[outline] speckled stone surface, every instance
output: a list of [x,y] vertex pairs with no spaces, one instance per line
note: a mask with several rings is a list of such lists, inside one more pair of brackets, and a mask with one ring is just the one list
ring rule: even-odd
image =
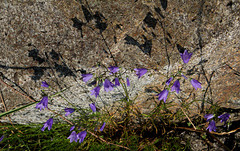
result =
[[[179,104],[179,99],[188,101],[194,99],[206,101],[203,107],[207,108],[212,103],[217,103],[224,107],[239,108],[240,104],[240,61],[239,44],[240,32],[240,3],[236,0],[216,0],[206,1],[202,0],[188,1],[171,0],[166,4],[161,4],[159,0],[103,0],[99,1],[93,0],[84,1],[64,0],[34,0],[28,1],[6,0],[1,2],[0,9],[0,66],[1,78],[16,89],[40,101],[42,97],[40,85],[41,81],[47,81],[52,87],[58,91],[70,86],[72,87],[64,92],[65,97],[73,103],[82,107],[87,107],[93,100],[100,107],[104,106],[102,101],[91,96],[89,91],[95,86],[86,86],[81,80],[81,73],[96,71],[92,68],[98,62],[106,66],[116,65],[123,68],[129,74],[133,96],[139,95],[136,104],[146,113],[154,106],[152,102],[158,100],[152,90],[159,92],[165,88],[164,83],[171,74],[182,68],[188,77],[198,79],[202,84],[203,90],[194,91],[188,80],[183,84],[183,77],[180,81],[181,85],[181,92],[178,98],[172,93],[168,100]],[[40,112],[33,106],[11,115],[12,121],[18,123],[45,122],[52,114],[46,110]],[[5,86],[1,85],[2,95],[8,110],[30,103],[30,101],[18,95]],[[62,111],[67,105],[62,98],[55,98],[50,103],[52,109]],[[118,97],[118,90],[108,94],[103,93],[103,100],[110,106]],[[184,66],[179,53],[186,49],[194,54],[189,63]],[[136,67],[149,69],[148,74],[138,80],[132,71]],[[196,109],[196,113],[200,113],[201,103],[196,103],[191,106]],[[5,110],[1,103],[1,113]],[[3,122],[9,119],[2,119]]]

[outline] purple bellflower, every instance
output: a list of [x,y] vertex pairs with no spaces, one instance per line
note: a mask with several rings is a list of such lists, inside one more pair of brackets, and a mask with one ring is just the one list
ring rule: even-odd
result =
[[184,53],[180,53],[180,55],[182,59],[185,64],[188,63],[192,55],[192,53],[188,53],[187,49],[186,51],[185,49]]
[[85,137],[86,137],[87,132],[85,131],[80,132],[78,135],[77,133],[78,140],[79,138],[79,143],[82,143],[83,142]]
[[99,94],[100,88],[98,85],[97,88],[96,86],[93,90],[89,91],[91,92],[91,95],[95,95],[96,99]]
[[115,86],[120,86],[120,83],[118,78],[116,76],[115,81]]
[[210,120],[209,126],[208,124],[207,130],[209,130],[209,132],[216,131],[216,125],[214,120],[212,120],[211,122]]
[[108,80],[109,79],[105,79],[103,86],[104,84],[104,89],[107,93],[108,92],[114,89],[113,86],[115,85]]
[[212,118],[215,116],[212,114],[207,114],[203,117],[206,118],[207,122]]
[[103,131],[104,127],[105,127],[106,123],[104,122],[100,129],[100,131]]
[[143,75],[147,73],[147,69],[143,68],[137,68],[133,69],[136,71],[136,76],[137,74],[138,78],[142,77]]
[[92,74],[82,74],[83,80],[85,83],[89,81],[93,76]]
[[95,103],[93,103],[89,104],[89,105],[93,112],[96,112],[96,108]]
[[70,129],[70,131],[74,130],[75,128],[75,126],[72,126]]
[[171,91],[176,91],[177,95],[179,93],[180,89],[180,84],[179,80],[176,80],[171,88]]
[[127,83],[128,88],[130,86],[130,82],[128,76],[126,79]]
[[74,130],[67,139],[70,139],[70,143],[74,142],[73,141],[77,142],[78,138],[78,136]]
[[49,87],[48,83],[44,81],[43,81],[41,85],[43,87]]
[[40,111],[45,108],[47,108],[48,104],[48,97],[46,96],[44,96],[40,102],[36,104],[36,108],[39,109],[40,109]]
[[3,140],[4,136],[3,134],[0,139],[0,142]]
[[225,124],[228,119],[229,119],[230,115],[229,113],[224,113],[226,114],[223,114],[217,117],[221,119],[221,123],[224,122]]
[[157,95],[158,97],[159,102],[160,100],[164,100],[164,104],[165,103],[168,95],[168,90],[166,89],[162,91]]
[[166,85],[169,85],[170,83],[173,79],[173,77],[171,77],[166,81]]
[[119,71],[119,67],[113,66],[112,66],[108,68],[110,70],[110,74],[111,74],[115,73]]
[[49,118],[41,129],[41,131],[44,131],[47,126],[49,131],[52,127],[53,122],[53,118]]
[[74,112],[74,109],[72,108],[65,108],[64,111],[66,112],[65,116],[67,116]]
[[197,90],[197,88],[200,88],[201,90],[201,83],[198,81],[194,79],[190,79],[192,80],[190,81],[193,87]]

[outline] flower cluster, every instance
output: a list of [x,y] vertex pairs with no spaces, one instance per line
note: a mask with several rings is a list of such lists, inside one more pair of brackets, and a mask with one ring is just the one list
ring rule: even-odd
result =
[[[215,121],[213,120],[210,121],[210,119],[211,119],[215,116],[212,114],[207,114],[203,117],[206,118],[207,122],[209,122],[209,124],[207,128],[208,131],[209,129],[209,132],[216,131],[217,128],[216,125]],[[229,113],[224,113],[226,114],[223,114],[217,117],[220,119],[221,119],[221,124],[223,121],[225,126],[227,120],[229,119],[230,115]]]
[[[165,89],[158,94],[157,94],[159,102],[161,100],[163,100],[165,104],[169,93],[170,88],[167,88]],[[180,55],[184,63],[188,63],[192,55],[192,53],[188,53],[187,49],[186,51],[185,49],[184,53],[180,53]],[[181,91],[180,86],[180,82],[178,78],[172,85],[171,88],[171,92],[175,91],[177,94]],[[198,81],[194,79],[190,78],[190,82],[193,87],[197,90],[197,88],[200,88],[201,90],[201,83]],[[172,76],[166,81],[166,85],[169,86],[172,80],[174,80],[174,76]],[[188,79],[185,75],[181,73],[181,76],[186,80]]]
[[[130,86],[130,81],[128,75],[126,78],[126,82],[122,83],[123,80],[120,73],[118,75],[120,68],[115,66],[111,66],[106,69],[110,70],[108,71],[109,75],[114,75],[115,77],[113,84],[108,78],[102,79],[102,76],[99,81],[99,79],[97,79],[97,85],[90,91],[91,95],[95,96],[96,99],[99,95],[102,84],[104,88],[104,91],[108,92],[113,91],[115,87],[117,87],[121,85],[125,88]],[[180,79],[176,79],[176,75],[174,75],[169,78],[166,82],[167,88],[166,88],[158,94],[157,93],[158,99],[159,100],[163,100],[165,104],[167,99],[169,93],[174,92],[174,91],[178,94],[179,94],[181,90],[180,85]],[[77,133],[75,129],[75,125],[73,125],[70,129],[71,134],[70,135],[67,139],[69,139],[71,144],[73,141],[77,142],[82,143],[84,140],[87,134],[88,129],[87,131],[86,127],[82,132]],[[206,114],[205,117],[209,123],[209,125],[207,129],[211,132],[212,131],[216,131],[216,127],[215,122],[214,120],[210,120],[215,116],[212,114]],[[47,108],[48,108],[48,96],[44,96],[41,101],[37,103],[36,108],[41,110]],[[180,53],[180,55],[182,59],[185,64],[188,63],[192,55],[192,53],[188,53],[187,49],[186,51],[185,49],[184,53]],[[133,70],[135,71],[138,78],[138,79],[145,75],[146,74],[148,70],[144,68],[137,68]],[[51,130],[53,122],[53,118],[49,118],[44,124],[42,128],[41,127],[41,131],[44,131],[47,127],[50,131]],[[197,80],[190,78],[189,78],[189,80],[191,84],[196,90],[199,88],[201,89],[201,83]],[[82,80],[86,83],[94,77],[94,74],[88,73],[86,74],[82,74]],[[229,119],[230,114],[227,113],[220,116],[221,122],[225,122]],[[65,113],[66,111],[65,116],[67,116],[74,112],[76,108],[64,108]],[[97,111],[95,103],[91,103],[90,105],[89,103],[90,108],[94,114],[92,115],[97,115],[96,113]],[[45,81],[43,81],[41,85],[42,87],[49,88],[49,84]],[[103,131],[106,125],[106,122],[103,122],[101,128],[100,126],[99,131]],[[180,77],[184,77],[186,81],[188,78],[184,75],[181,73]],[[96,130],[98,129],[98,125],[95,129]],[[172,83],[170,82],[175,81]]]
[[[117,76],[114,80],[115,84],[114,84],[106,78],[103,83],[104,89],[104,91],[108,92],[114,90],[114,87],[120,86],[119,78]],[[136,72],[136,76],[137,74],[138,78],[140,78],[145,74],[147,73],[147,69],[143,68],[137,68],[133,70],[137,71]],[[91,93],[91,95],[93,95],[97,98],[99,95],[100,91],[100,87],[99,85],[97,86],[90,91]],[[113,74],[117,73],[120,69],[118,68],[120,67],[112,66],[108,68],[110,72],[110,75]],[[84,74],[85,75],[82,75],[84,83],[85,82],[86,82],[92,78],[92,74]],[[129,86],[130,86],[130,81],[128,77],[126,79],[126,85]]]
[[84,140],[87,134],[87,132],[85,131],[81,131],[81,132],[77,134],[75,131],[73,131],[68,138],[69,140],[70,138],[70,143],[74,142],[73,141],[77,142],[79,139],[79,143],[82,143]]

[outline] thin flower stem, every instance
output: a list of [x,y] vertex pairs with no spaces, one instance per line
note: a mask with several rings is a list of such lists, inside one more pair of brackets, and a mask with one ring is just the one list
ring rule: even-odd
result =
[[187,115],[186,113],[180,105],[180,107],[181,109],[185,115],[188,119],[189,121],[193,126],[196,131],[196,128],[194,124],[193,124],[191,120]]
[[49,108],[47,109],[52,112],[53,112],[53,113],[58,115],[59,116],[64,120],[69,123],[69,124],[74,125],[74,124],[65,118],[60,114],[58,114],[58,113],[54,111]]
[[0,78],[0,82],[10,88],[17,93],[29,99],[30,101],[35,102],[37,102],[35,100],[28,96],[18,91],[6,83]]
[[[212,134],[221,136],[226,135],[231,135],[229,134],[234,133],[239,130],[240,130],[240,127],[238,128],[228,132],[224,132],[220,133],[211,131],[213,132],[208,132]],[[191,128],[183,127],[176,127],[174,128],[179,129],[186,130],[196,132],[206,132],[206,130],[195,129]]]

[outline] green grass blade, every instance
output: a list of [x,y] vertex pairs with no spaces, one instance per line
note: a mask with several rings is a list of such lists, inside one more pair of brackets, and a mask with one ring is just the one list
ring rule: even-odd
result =
[[0,114],[0,118],[7,115],[20,110],[30,106],[39,102],[34,102],[29,104],[28,104],[24,106],[11,110]]

